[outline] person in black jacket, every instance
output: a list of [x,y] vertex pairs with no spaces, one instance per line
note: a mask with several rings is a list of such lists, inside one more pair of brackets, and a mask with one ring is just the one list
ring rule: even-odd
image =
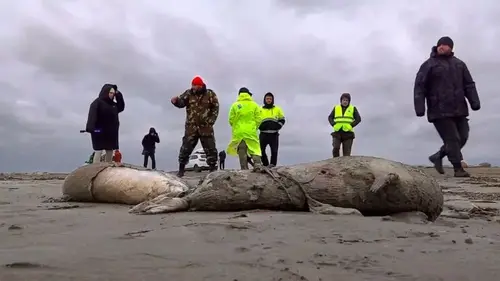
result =
[[225,168],[225,166],[226,152],[223,150],[219,152],[219,168],[220,170],[224,170]]
[[[279,142],[279,132],[285,124],[285,116],[281,107],[275,105],[274,95],[270,92],[265,94],[261,111],[261,116],[262,120],[258,130],[260,131],[259,138],[260,143],[262,164],[271,168],[277,166]],[[269,144],[271,152],[270,162],[266,153],[266,148]]]
[[155,170],[156,168],[155,152],[156,148],[156,143],[160,143],[159,135],[158,134],[155,129],[156,128],[151,127],[149,130],[149,133],[145,135],[142,141],[144,160],[144,164],[142,165],[146,168],[147,168],[148,162],[148,158],[151,158],[152,165],[152,169]]
[[98,97],[90,105],[86,127],[86,131],[91,134],[92,145],[95,152],[94,155],[93,163],[101,162],[101,155],[103,150],[106,150],[105,161],[112,162],[113,150],[119,149],[119,119],[118,114],[124,111],[125,105],[122,93],[118,89],[116,85],[110,84],[104,84]]
[[427,102],[427,118],[429,122],[433,123],[444,144],[437,152],[429,157],[435,168],[440,174],[444,174],[442,159],[447,156],[454,168],[454,177],[470,177],[470,174],[461,165],[462,156],[461,149],[466,144],[469,134],[468,116],[469,112],[466,100],[468,101],[472,110],[476,111],[480,109],[480,101],[475,84],[466,64],[455,56],[452,51],[454,43],[450,37],[442,37],[438,41],[436,46],[432,47],[430,56],[421,66],[416,76],[414,88],[414,104],[416,115],[420,117],[424,116]]

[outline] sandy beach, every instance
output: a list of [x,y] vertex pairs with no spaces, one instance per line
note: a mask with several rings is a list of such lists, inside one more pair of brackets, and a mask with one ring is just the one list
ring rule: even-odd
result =
[[[0,281],[45,280],[49,281],[68,280],[121,280],[211,280],[215,281],[276,280],[369,280],[454,280],[498,280],[500,275],[500,220],[498,216],[500,207],[500,168],[469,168],[474,178],[464,180],[438,175],[431,169],[425,169],[439,179],[446,196],[446,209],[435,223],[427,223],[420,214],[405,214],[389,217],[330,216],[301,213],[258,211],[231,213],[211,213],[193,212],[146,216],[131,215],[127,211],[130,206],[74,203],[42,203],[50,197],[60,197],[63,174],[0,174]],[[199,175],[192,173],[187,176],[194,181]]]

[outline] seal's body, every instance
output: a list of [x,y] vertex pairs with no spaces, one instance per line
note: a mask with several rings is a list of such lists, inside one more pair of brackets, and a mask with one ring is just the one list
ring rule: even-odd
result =
[[89,202],[116,203],[134,205],[156,197],[162,194],[168,194],[171,196],[176,196],[188,189],[187,185],[181,181],[176,176],[127,164],[101,162],[83,166],[70,173],[66,178],[62,186],[63,196],[72,201]]
[[[264,173],[257,173],[243,170],[237,171],[220,171],[209,174],[194,191],[184,197],[162,196],[136,206],[129,211],[133,213],[158,213],[188,210],[209,211],[232,211],[256,209],[310,211],[333,214],[354,213],[361,213],[365,215],[388,215],[396,213],[418,211],[425,213],[431,221],[435,220],[442,211],[444,198],[439,184],[433,177],[414,167],[401,163],[380,158],[363,156],[349,156],[328,159],[321,161],[271,169]],[[346,212],[340,208],[347,208]]]

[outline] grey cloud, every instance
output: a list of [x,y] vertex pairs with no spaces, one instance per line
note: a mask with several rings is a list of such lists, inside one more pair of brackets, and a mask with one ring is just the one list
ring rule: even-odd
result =
[[[175,4],[151,1],[96,2],[75,0],[66,2],[32,1],[33,5],[13,4],[8,13],[0,12],[2,24],[11,28],[0,28],[0,36],[5,43],[0,48],[0,105],[1,111],[0,170],[70,170],[85,161],[91,151],[89,136],[77,132],[85,125],[88,107],[104,83],[116,83],[126,96],[126,109],[121,115],[121,149],[127,162],[141,163],[140,140],[150,126],[157,127],[162,141],[158,148],[159,168],[174,170],[183,132],[184,112],[171,106],[170,97],[185,91],[194,75],[201,75],[218,95],[221,103],[220,117],[215,127],[218,149],[224,149],[231,138],[227,118],[230,105],[236,100],[238,87],[248,86],[259,104],[267,91],[275,93],[277,103],[283,107],[288,120],[280,136],[280,163],[287,164],[322,159],[331,156],[331,137],[327,117],[342,92],[350,92],[364,120],[356,130],[355,153],[380,156],[411,163],[426,163],[426,157],[441,145],[432,125],[423,118],[416,118],[413,109],[413,83],[418,66],[428,57],[432,45],[443,35],[450,35],[455,41],[457,55],[467,63],[476,81],[483,103],[483,110],[471,113],[471,140],[464,153],[470,162],[488,161],[500,163],[500,157],[494,155],[498,133],[495,121],[500,100],[496,93],[500,59],[494,56],[500,30],[498,16],[500,5],[488,0],[480,6],[460,2],[446,10],[423,3],[400,1],[311,1],[277,0],[260,4],[249,4],[221,1],[211,5],[195,0]],[[229,158],[229,165],[237,166],[235,158]]]

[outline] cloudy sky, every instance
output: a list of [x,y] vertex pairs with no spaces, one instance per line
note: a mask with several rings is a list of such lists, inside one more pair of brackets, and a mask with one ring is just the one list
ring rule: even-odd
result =
[[[444,34],[454,38],[456,55],[466,62],[476,82],[482,102],[482,111],[471,113],[471,139],[463,154],[468,162],[488,161],[499,164],[498,139],[500,135],[498,82],[500,70],[500,56],[497,51],[500,35],[500,4],[492,0],[482,0],[481,5],[468,1],[452,1],[284,0],[263,1],[199,0],[174,1],[92,0],[0,1],[0,134],[0,171],[69,171],[83,163],[91,152],[90,136],[78,133],[85,125],[89,106],[104,83],[116,83],[125,96],[126,108],[121,115],[120,145],[126,162],[140,164],[142,160],[140,141],[152,125],[159,131],[161,142],[157,150],[158,168],[175,170],[183,129],[185,112],[172,106],[169,99],[187,89],[193,76],[201,75],[218,96],[221,103],[220,115],[216,125],[217,147],[224,150],[231,136],[227,120],[228,110],[240,87],[245,86],[252,91],[257,102],[261,103],[263,94],[268,91],[275,93],[276,101],[285,111],[287,122],[281,134],[279,163],[287,164],[324,159],[331,156],[331,129],[326,118],[342,92],[350,92],[363,120],[357,129],[354,154],[379,156],[414,164],[427,163],[427,156],[439,147],[440,141],[431,124],[415,115],[413,107],[413,83],[417,69],[428,56],[432,45]],[[236,159],[229,158],[229,166],[236,166]]]

